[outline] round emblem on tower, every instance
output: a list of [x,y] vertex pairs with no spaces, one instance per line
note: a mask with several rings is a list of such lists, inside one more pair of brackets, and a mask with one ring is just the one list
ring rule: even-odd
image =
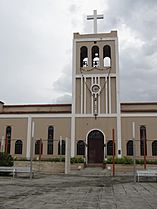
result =
[[101,88],[100,87],[98,84],[93,84],[91,87],[91,91],[94,95],[95,94],[99,93]]

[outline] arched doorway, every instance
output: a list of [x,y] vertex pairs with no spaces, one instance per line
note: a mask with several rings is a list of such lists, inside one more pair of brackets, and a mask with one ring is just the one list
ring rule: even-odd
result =
[[95,130],[91,131],[88,135],[87,141],[88,147],[88,156],[87,154],[88,159],[88,163],[103,163],[104,157],[104,136],[102,132],[98,130]]

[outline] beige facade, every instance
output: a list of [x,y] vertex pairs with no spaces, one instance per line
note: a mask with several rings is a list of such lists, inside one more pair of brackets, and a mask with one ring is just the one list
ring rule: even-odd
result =
[[[39,139],[42,144],[42,158],[48,158],[55,157],[61,154],[65,154],[65,145],[63,150],[63,144],[66,138],[71,139],[71,156],[84,155],[87,163],[102,163],[105,158],[112,155],[112,134],[114,128],[115,134],[115,153],[118,157],[132,155],[133,121],[135,124],[135,134],[136,158],[143,158],[142,150],[144,145],[143,142],[145,139],[147,151],[147,158],[152,159],[157,156],[157,132],[156,126],[157,122],[157,103],[124,103],[120,104],[119,99],[119,72],[118,39],[116,30],[109,33],[95,34],[87,34],[81,35],[75,32],[73,42],[73,71],[72,104],[60,104],[56,105],[52,104],[38,105],[6,105],[0,101],[0,140],[1,150],[9,152],[15,157],[31,159],[31,148],[33,151],[33,157],[39,157]],[[34,134],[32,129],[34,123]]]
[[[62,105],[6,105],[2,104],[1,108],[0,117],[0,135],[1,149],[5,150],[7,137],[7,128],[11,126],[11,136],[10,153],[15,157],[26,158],[24,157],[30,158],[31,152],[31,147],[33,147],[33,157],[37,157],[39,155],[35,155],[35,145],[36,141],[41,139],[43,144],[42,156],[48,158],[53,156],[58,156],[58,144],[61,139],[65,141],[65,137],[70,138],[71,132],[71,105],[68,104]],[[48,130],[52,125],[53,129],[53,154],[48,154],[47,148],[48,146]],[[15,145],[18,139],[22,141],[22,154],[15,154]],[[32,138],[32,124],[34,121],[34,134]]]

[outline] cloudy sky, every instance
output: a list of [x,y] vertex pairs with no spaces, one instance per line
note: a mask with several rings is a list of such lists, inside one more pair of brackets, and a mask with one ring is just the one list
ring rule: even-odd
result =
[[109,32],[117,29],[119,38],[120,68],[121,102],[136,101],[157,101],[157,20],[157,0],[0,0],[0,100],[8,104],[52,103],[71,103],[72,58],[72,38],[74,32],[87,33],[93,33],[93,27],[92,22],[86,20],[86,15],[92,14],[94,9],[97,9],[99,14],[104,14],[104,20],[99,20],[98,29],[99,32]]

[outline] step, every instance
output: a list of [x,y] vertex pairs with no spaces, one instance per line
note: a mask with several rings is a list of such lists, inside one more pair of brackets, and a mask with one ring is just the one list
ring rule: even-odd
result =
[[97,167],[105,168],[105,165],[102,163],[90,163],[86,164],[86,167],[96,168]]

